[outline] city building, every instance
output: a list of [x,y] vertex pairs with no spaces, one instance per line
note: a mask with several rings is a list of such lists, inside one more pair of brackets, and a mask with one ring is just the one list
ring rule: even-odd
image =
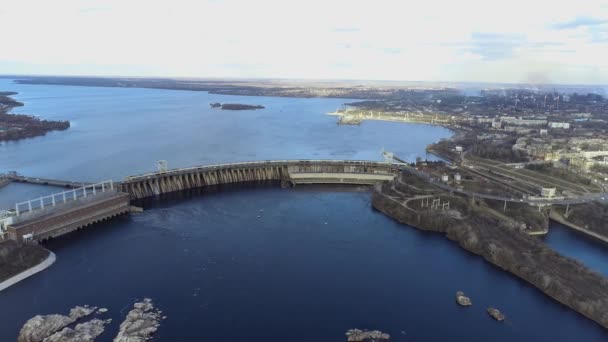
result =
[[554,129],[558,128],[565,129],[569,129],[570,127],[570,123],[564,122],[550,122],[549,125],[550,128]]

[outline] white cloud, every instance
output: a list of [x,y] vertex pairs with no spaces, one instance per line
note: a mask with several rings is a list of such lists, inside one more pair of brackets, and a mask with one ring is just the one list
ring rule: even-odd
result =
[[13,1],[4,1],[0,15],[0,30],[5,33],[0,58],[0,73],[27,73],[204,77],[270,77],[423,80],[452,80],[525,82],[531,74],[544,74],[550,81],[573,83],[608,83],[608,44],[600,42],[606,33],[576,23],[599,23],[608,18],[606,2],[597,0],[557,5],[551,1],[437,1],[413,2],[385,0],[375,1],[318,0],[302,1],[274,0],[177,1],[73,0],[39,1],[27,0]]

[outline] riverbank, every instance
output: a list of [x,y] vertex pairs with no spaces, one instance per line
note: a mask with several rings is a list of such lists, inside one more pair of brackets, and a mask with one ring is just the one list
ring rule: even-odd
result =
[[[408,185],[404,182],[400,184],[398,180],[376,186],[372,195],[372,203],[373,207],[400,222],[422,230],[438,232],[442,233],[468,251],[481,256],[490,263],[523,279],[550,297],[603,326],[608,328],[608,281],[579,262],[560,255],[540,240],[523,233],[508,223],[493,216],[490,211],[463,198],[452,196],[439,190],[432,195]],[[425,196],[439,199],[439,205],[434,209],[423,206]],[[442,203],[449,203],[449,210],[442,210]]]
[[328,115],[337,116],[339,124],[352,125],[359,125],[364,121],[370,120],[374,121],[397,122],[401,123],[422,124],[436,125],[451,129],[462,129],[462,127],[457,120],[452,120],[452,117],[446,118],[444,114],[438,115],[431,112],[422,114],[417,112],[389,113],[369,111],[367,112],[349,110],[347,111],[339,111],[327,113]]
[[[0,141],[11,141],[45,135],[47,132],[57,130],[67,130],[70,126],[70,121],[56,121],[42,120],[39,118],[31,115],[15,114],[9,113],[13,108],[23,106],[23,103],[17,101],[6,95],[0,95]],[[6,94],[14,95],[14,92],[2,92]]]
[[0,291],[5,289],[51,266],[56,260],[55,254],[37,245],[29,245],[21,246],[11,241],[0,243]]
[[590,237],[596,239],[605,243],[608,243],[608,237],[593,231],[593,230],[580,226],[570,221],[565,218],[555,210],[552,210],[550,218],[553,220],[567,227],[577,231]]

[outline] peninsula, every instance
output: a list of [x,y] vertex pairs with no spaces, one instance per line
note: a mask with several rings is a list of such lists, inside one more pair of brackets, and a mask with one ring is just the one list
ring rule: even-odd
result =
[[23,103],[17,101],[9,96],[17,94],[13,92],[0,92],[0,141],[18,140],[33,137],[45,135],[47,132],[57,130],[67,130],[70,126],[70,121],[56,121],[42,120],[32,115],[15,114],[9,113],[13,108],[23,106]]
[[[528,234],[516,221],[504,215],[483,200],[456,194],[437,187],[421,178],[414,171],[410,172],[405,171],[393,181],[376,185],[372,195],[372,203],[373,207],[400,222],[422,230],[442,233],[468,251],[481,256],[490,263],[517,276],[526,281],[554,299],[603,326],[608,329],[608,280],[577,261],[561,255],[554,251],[537,238]],[[529,204],[516,205],[514,209],[534,225],[533,229],[545,229],[548,225],[547,213],[539,212]]]

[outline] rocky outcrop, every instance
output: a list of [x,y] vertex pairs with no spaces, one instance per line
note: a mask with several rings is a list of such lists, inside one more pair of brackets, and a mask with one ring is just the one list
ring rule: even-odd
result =
[[156,332],[160,324],[159,323],[161,319],[161,311],[154,308],[151,299],[146,298],[141,302],[134,303],[134,308],[129,312],[125,320],[120,326],[119,334],[115,337],[114,342],[135,342],[146,341],[150,339],[152,334]]
[[96,310],[96,307],[82,306],[78,306],[70,310],[69,316],[54,314],[44,316],[38,315],[27,321],[21,330],[18,338],[18,342],[36,342],[43,341],[48,337],[52,335],[56,332],[84,317],[88,316]]
[[387,341],[390,339],[390,335],[377,330],[370,331],[357,329],[351,329],[346,332],[347,341],[352,342],[376,342]]
[[504,321],[505,317],[498,309],[490,307],[490,308],[487,309],[487,311],[490,316],[498,321]]
[[[38,315],[27,321],[21,330],[17,342],[88,342],[93,341],[104,332],[105,326],[112,322],[110,318],[105,320],[97,318],[77,324],[74,328],[68,327],[82,318],[95,313],[99,315],[106,313],[109,309],[93,307],[87,305],[76,307],[70,310],[69,316],[55,314],[42,316]],[[140,302],[136,302],[120,327],[118,335],[114,338],[114,342],[141,342],[149,340],[158,329],[160,320],[167,317],[161,315],[161,311],[154,308],[151,299],[147,298]]]
[[79,324],[78,323],[74,329],[67,327],[58,332],[55,333],[49,337],[44,339],[43,342],[92,342],[97,337],[103,333],[105,326],[111,322],[111,319],[104,320],[94,319],[93,320]]
[[491,263],[525,280],[549,296],[608,329],[608,279],[591,270],[576,260],[562,256],[538,239],[506,225],[499,219],[490,215],[488,211],[471,204],[462,210],[464,219],[452,219],[447,212],[427,210],[414,211],[404,208],[398,196],[393,193],[389,198],[390,184],[375,187],[372,197],[372,204],[375,208],[400,222],[420,229],[444,233],[450,239],[458,242],[461,247],[484,258]]
[[464,292],[460,291],[459,290],[456,294],[456,300],[459,305],[464,306],[471,306],[472,304],[472,303],[469,297],[465,296]]

